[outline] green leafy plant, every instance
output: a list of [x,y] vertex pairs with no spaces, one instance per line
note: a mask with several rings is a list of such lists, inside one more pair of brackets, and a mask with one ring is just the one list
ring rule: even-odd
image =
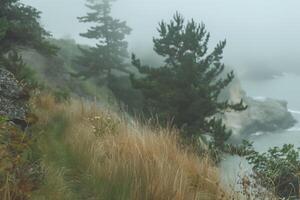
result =
[[0,125],[6,122],[8,119],[7,117],[3,116],[0,115]]
[[271,147],[268,151],[264,153],[260,153],[254,150],[253,144],[248,142],[244,142],[244,151],[246,160],[251,164],[254,172],[253,178],[257,181],[258,184],[267,189],[273,190],[276,195],[282,198],[299,198],[299,183],[300,161],[299,156],[300,151],[291,144],[284,144],[282,148],[276,147]]
[[7,200],[21,199],[24,200],[29,199],[32,194],[39,186],[42,182],[42,172],[38,160],[32,156],[32,147],[34,143],[34,139],[32,138],[26,133],[17,128],[11,124],[3,121],[2,117],[0,125],[0,199]]
[[40,87],[40,86],[37,80],[35,71],[28,67],[24,61],[23,60],[22,56],[19,55],[17,51],[12,51],[8,53],[7,57],[0,58],[0,67],[4,68],[13,73],[17,80],[24,84],[28,89],[32,89]]

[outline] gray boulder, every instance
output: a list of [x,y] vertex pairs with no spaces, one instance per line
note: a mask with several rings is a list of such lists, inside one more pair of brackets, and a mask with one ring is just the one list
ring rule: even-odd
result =
[[26,104],[26,101],[28,97],[28,95],[20,84],[15,78],[13,74],[6,70],[2,68],[0,68],[0,116],[4,116],[8,118],[10,120],[21,120],[25,121],[28,108]]

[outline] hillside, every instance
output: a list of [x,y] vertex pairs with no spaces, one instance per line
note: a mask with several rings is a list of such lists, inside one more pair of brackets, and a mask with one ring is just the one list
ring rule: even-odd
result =
[[[126,118],[123,113],[116,113],[105,107],[89,101],[72,98],[68,101],[59,103],[56,97],[47,91],[31,93],[31,99],[19,99],[24,94],[24,90],[14,78],[12,74],[0,69],[0,92],[0,100],[7,98],[6,105],[12,108],[5,113],[6,118],[0,118],[0,149],[1,161],[0,173],[1,181],[0,196],[2,200],[33,199],[39,200],[46,199],[68,200],[95,199],[149,200],[184,199],[230,199],[231,194],[220,184],[220,176],[217,168],[207,155],[200,156],[190,147],[184,145],[180,138],[177,130],[171,128],[165,129],[152,125],[142,125],[137,121]],[[27,110],[21,115],[13,115],[15,110],[20,110],[20,106],[15,104],[16,100]],[[11,85],[11,90],[5,90],[4,85]]]
[[45,184],[33,194],[33,199],[74,199],[153,199],[157,200],[176,199],[227,199],[227,195],[220,185],[218,171],[207,157],[198,157],[188,149],[182,147],[177,136],[176,130],[146,127],[140,125],[136,122],[126,122],[120,115],[92,104],[72,100],[70,104],[57,104],[52,96],[46,95],[33,97],[32,102],[36,107],[34,111],[40,119],[33,129],[34,133],[43,132],[37,143],[41,152],[41,162],[45,176]]
[[[19,120],[9,119],[17,125],[17,129],[5,120],[1,122],[2,130],[11,131],[13,135],[24,134],[26,139],[18,138],[12,138],[0,153],[8,154],[14,163],[7,168],[1,168],[0,172],[11,179],[0,192],[4,200],[10,200],[20,198],[37,199],[56,199],[60,200],[77,199],[134,199],[156,200],[175,199],[181,200],[212,199],[243,199],[245,195],[270,195],[263,192],[247,194],[245,190],[241,194],[233,190],[233,186],[223,185],[218,167],[212,160],[211,155],[199,153],[199,149],[195,149],[185,143],[179,135],[179,131],[171,128],[163,129],[158,125],[141,123],[123,109],[121,105],[136,106],[142,102],[137,92],[132,89],[127,75],[116,71],[115,85],[101,85],[94,79],[81,80],[72,76],[76,70],[73,60],[79,53],[77,44],[73,41],[62,39],[58,40],[52,39],[52,43],[61,47],[56,56],[44,56],[31,49],[22,51],[22,55],[29,68],[35,72],[35,77],[40,85],[38,89],[31,92],[31,97],[28,103],[22,101],[21,105],[27,110],[23,112],[20,128],[26,123],[25,130],[19,130],[18,125]],[[233,139],[239,139],[256,131],[267,130],[275,130],[292,126],[294,121],[287,109],[286,103],[274,100],[256,100],[246,96],[239,83],[236,79],[224,92],[221,97],[236,101],[241,98],[245,99],[250,109],[239,113],[226,113],[226,123],[234,132]],[[16,101],[12,100],[11,105],[19,111]],[[15,170],[23,170],[21,174],[10,174]],[[240,176],[243,188],[247,190],[247,186],[243,185],[244,178]],[[18,151],[21,155],[8,153]],[[207,146],[203,144],[202,148],[206,150]],[[22,89],[17,89],[22,96]],[[9,93],[10,89],[4,91]],[[25,175],[30,172],[30,176]]]
[[[36,72],[36,76],[39,81],[50,88],[54,89],[59,96],[71,96],[77,98],[81,98],[93,101],[97,98],[97,103],[110,107],[111,109],[118,110],[120,106],[127,111],[138,110],[143,105],[143,98],[140,93],[132,88],[128,75],[122,72],[114,71],[115,76],[113,84],[107,85],[100,84],[94,79],[81,80],[73,77],[71,74],[75,72],[79,68],[74,61],[76,56],[80,55],[80,51],[78,45],[73,39],[50,39],[51,43],[58,46],[60,48],[56,57],[46,57],[30,49],[22,53],[24,59],[30,68]],[[244,99],[249,108],[242,112],[228,112],[225,116],[225,121],[228,127],[233,130],[233,140],[238,141],[256,132],[269,132],[287,129],[293,127],[296,121],[288,110],[286,102],[273,99],[268,99],[265,101],[254,99],[248,96],[246,91],[244,91],[238,77],[222,92],[220,99],[229,99],[233,102],[237,102],[241,99]],[[136,74],[138,73],[133,66],[129,66],[127,70]],[[88,46],[80,46],[85,49]],[[147,58],[150,60],[153,58]]]
[[[226,6],[207,7],[207,1],[190,4],[194,10],[199,3],[206,11],[197,16],[192,12],[183,12],[175,1],[166,2],[168,9],[155,2],[155,7],[147,6],[150,16],[157,22],[156,28],[151,24],[141,6],[137,4],[138,12],[127,12],[131,4],[120,4],[113,0],[86,0],[85,4],[57,2],[50,0],[37,4],[30,0],[3,0],[0,7],[0,200],[233,200],[300,199],[300,149],[298,145],[300,126],[300,108],[298,102],[299,92],[293,87],[299,83],[299,76],[291,77],[283,71],[273,69],[274,57],[262,52],[264,59],[260,60],[257,49],[261,44],[271,47],[279,42],[268,42],[243,34],[244,31],[263,35],[258,26],[252,27],[249,21],[249,30],[242,30],[236,20],[227,18],[225,23],[212,26],[208,12],[220,8],[225,12]],[[240,30],[238,35],[225,31],[216,31],[218,25]],[[283,58],[288,60],[292,53],[281,52]],[[61,10],[65,16],[72,14],[72,19],[60,16]],[[251,18],[244,19],[255,20],[255,13],[251,12]],[[141,26],[134,26],[134,20],[138,20]],[[45,5],[51,9],[46,11],[42,9]],[[243,44],[243,48],[238,48],[237,42]],[[172,10],[178,10],[167,18]],[[268,37],[279,31],[271,31]],[[84,11],[78,12],[76,5]],[[246,45],[245,41],[251,41],[251,45]],[[243,54],[249,54],[250,61]],[[164,13],[163,18],[158,12]],[[63,35],[70,35],[59,39]]]

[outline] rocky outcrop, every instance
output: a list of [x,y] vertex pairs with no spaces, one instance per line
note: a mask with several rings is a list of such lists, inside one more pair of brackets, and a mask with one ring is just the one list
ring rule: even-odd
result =
[[296,121],[290,112],[288,112],[287,106],[287,102],[278,100],[271,99],[257,100],[248,97],[244,99],[246,104],[248,105],[248,109],[242,112],[237,113],[229,112],[225,114],[225,120],[228,127],[232,129],[235,136],[240,135],[247,135],[252,133],[261,132],[271,132],[280,130],[287,129],[295,125]]
[[296,121],[292,115],[288,110],[287,106],[287,102],[268,98],[263,98],[255,99],[247,96],[245,92],[243,91],[239,82],[235,81],[227,90],[227,94],[230,100],[234,102],[240,101],[241,97],[248,106],[247,110],[240,112],[229,112],[225,113],[224,120],[225,124],[233,131],[233,139],[239,139],[247,136],[250,134],[258,132],[270,132],[287,129],[295,125]]
[[246,104],[250,105],[248,111],[242,115],[249,116],[249,118],[251,123],[246,123],[241,131],[244,133],[253,133],[259,131],[265,131],[270,132],[289,128],[295,125],[296,121],[288,110],[286,101],[283,101],[271,99],[266,99],[258,101],[258,100],[251,99],[246,99]]
[[15,78],[13,74],[6,70],[2,68],[0,68],[0,116],[3,116],[13,121],[25,121],[28,108],[25,102],[27,101],[28,95],[20,85],[18,81]]

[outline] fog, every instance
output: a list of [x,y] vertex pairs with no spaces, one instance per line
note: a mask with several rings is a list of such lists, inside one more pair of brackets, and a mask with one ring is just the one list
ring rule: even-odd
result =
[[[127,21],[128,25],[133,29],[132,33],[128,38],[130,52],[145,53],[152,50],[152,37],[156,35],[157,23],[163,19],[168,21],[177,10],[187,19],[193,18],[198,22],[204,22],[212,37],[210,44],[212,48],[219,40],[227,39],[227,46],[224,53],[224,61],[227,65],[236,69],[237,73],[241,74],[247,71],[272,71],[300,73],[300,61],[298,58],[300,54],[300,39],[299,35],[300,31],[300,14],[299,9],[300,5],[300,1],[296,0],[253,0],[249,1],[235,0],[152,0],[119,0],[113,4],[113,16]],[[86,31],[87,25],[78,23],[76,17],[84,15],[87,11],[84,5],[85,0],[23,0],[24,3],[31,5],[42,11],[42,16],[41,23],[56,37],[73,37],[78,43],[93,44],[93,41],[89,41],[80,37],[78,33]]]
[[[113,17],[126,21],[132,32],[126,39],[129,44],[129,52],[134,53],[144,61],[154,64],[162,61],[153,50],[153,37],[157,36],[158,23],[162,20],[169,21],[177,10],[188,20],[193,19],[197,22],[204,23],[211,36],[209,44],[210,50],[220,41],[226,39],[227,45],[224,51],[223,60],[227,67],[234,70],[240,81],[234,81],[231,88],[225,91],[233,99],[244,99],[248,107],[245,114],[237,115],[225,115],[227,128],[232,129],[234,137],[232,141],[238,142],[242,139],[246,139],[252,142],[256,151],[262,152],[272,147],[287,144],[293,144],[298,148],[300,143],[300,86],[300,54],[300,0],[160,0],[116,0],[111,8]],[[139,97],[145,93],[160,97],[148,104],[155,107],[156,101],[160,100],[164,102],[156,108],[160,112],[160,107],[167,105],[172,111],[162,109],[163,116],[171,116],[176,124],[175,116],[169,115],[174,113],[183,115],[177,118],[188,119],[177,126],[183,129],[191,123],[199,124],[205,115],[200,112],[212,112],[216,104],[207,103],[207,95],[198,93],[203,86],[194,88],[195,82],[191,83],[190,92],[184,93],[181,85],[179,90],[172,89],[181,82],[186,85],[186,75],[184,81],[178,81],[178,76],[166,82],[177,83],[169,87],[162,87],[166,95],[161,95],[159,87],[165,83],[161,81],[155,81],[142,82],[141,90],[136,93],[136,88],[128,78],[120,76],[115,79],[107,79],[111,83],[117,80],[115,84],[106,84],[107,88],[95,81],[74,81],[69,72],[74,70],[69,68],[72,61],[57,67],[66,68],[62,77],[70,91],[79,86],[79,95],[88,94],[83,88],[92,91],[93,99],[103,99],[103,102],[113,102],[109,96],[115,93],[111,87],[115,87],[116,97],[116,102],[121,102],[125,99],[123,108],[131,106],[135,108],[144,107],[148,110],[147,95]],[[92,25],[79,23],[77,17],[84,16],[89,11],[85,6],[86,0],[20,0],[26,4],[30,5],[41,11],[41,24],[56,38],[71,38],[80,44],[95,45],[97,41],[84,38],[78,34],[85,32]],[[243,166],[239,163],[245,162],[239,157],[226,156],[220,163],[221,174],[226,183],[230,183],[230,188],[236,184]],[[186,112],[192,116],[184,116],[182,106],[175,105],[182,102],[187,102],[187,111],[198,109],[199,103],[194,99],[198,96],[207,108],[198,110],[202,115],[199,120],[190,119],[199,116],[193,112]],[[94,60],[92,64],[88,63],[91,75],[95,71],[95,77],[102,81],[102,75],[98,72],[104,72],[106,68],[94,71]],[[182,100],[185,93],[192,97],[192,102]],[[211,95],[217,93],[209,87],[206,91]],[[85,73],[71,73],[80,78]],[[287,176],[290,180],[294,180],[294,171],[292,176]],[[248,164],[244,170],[251,169]],[[65,58],[67,54],[62,54],[61,58]],[[41,64],[33,59],[36,65]],[[58,81],[55,85],[63,85]],[[49,76],[46,69],[45,77]],[[171,98],[175,97],[174,105]],[[209,129],[216,129],[210,125]],[[143,92],[145,88],[150,91]],[[109,92],[103,91],[110,88]],[[247,187],[253,187],[250,183]],[[151,91],[154,86],[155,92]],[[160,79],[168,73],[163,74]],[[164,97],[169,101],[164,101]],[[217,114],[224,110],[219,110]]]

